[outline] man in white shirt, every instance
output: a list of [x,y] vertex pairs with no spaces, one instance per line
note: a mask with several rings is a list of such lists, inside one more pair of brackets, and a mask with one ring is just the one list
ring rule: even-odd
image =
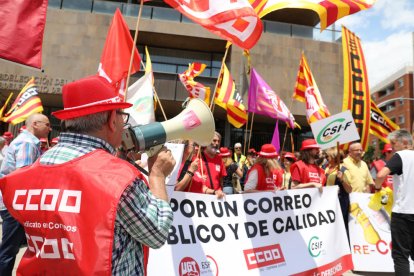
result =
[[394,196],[394,200],[392,209],[391,224],[392,250],[392,256],[394,263],[395,275],[410,275],[409,257],[414,260],[414,168],[414,162],[413,139],[410,133],[405,130],[398,130],[389,134],[388,139],[390,140],[392,147],[396,152],[390,160],[386,163],[385,167],[378,172],[375,182],[375,191],[381,190],[382,183],[389,174],[393,174]]

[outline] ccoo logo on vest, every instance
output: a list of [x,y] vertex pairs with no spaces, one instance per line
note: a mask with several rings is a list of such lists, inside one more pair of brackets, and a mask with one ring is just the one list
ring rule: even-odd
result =
[[317,143],[322,148],[320,149],[325,149],[336,145],[336,143],[343,144],[357,140],[359,140],[359,135],[355,123],[349,110],[335,115],[334,115],[322,120],[317,121],[311,124],[312,131]]

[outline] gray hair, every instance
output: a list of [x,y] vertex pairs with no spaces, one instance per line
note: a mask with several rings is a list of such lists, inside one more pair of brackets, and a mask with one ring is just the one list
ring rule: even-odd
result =
[[400,129],[392,132],[388,135],[388,139],[391,140],[395,140],[399,142],[404,143],[404,141],[409,145],[413,145],[413,140],[412,136],[410,132],[404,129]]
[[108,121],[111,112],[105,111],[80,117],[73,119],[64,120],[64,123],[65,131],[85,134],[100,130]]
[[221,142],[222,138],[222,137],[220,133],[216,131],[215,132],[215,136],[217,136]]

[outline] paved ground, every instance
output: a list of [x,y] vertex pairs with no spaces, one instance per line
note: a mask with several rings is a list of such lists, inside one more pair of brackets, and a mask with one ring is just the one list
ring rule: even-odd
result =
[[[353,271],[349,271],[343,274],[346,276],[388,276],[395,275],[392,273],[382,273],[374,272],[376,273],[368,272],[360,272],[356,271],[352,272]],[[21,249],[20,249],[19,253],[17,257],[16,262],[13,273],[13,275],[16,275],[16,269],[18,264],[26,249],[26,247]],[[1,238],[2,228],[3,227],[0,227],[0,228],[0,236]],[[0,226],[1,226],[1,220],[0,221]]]

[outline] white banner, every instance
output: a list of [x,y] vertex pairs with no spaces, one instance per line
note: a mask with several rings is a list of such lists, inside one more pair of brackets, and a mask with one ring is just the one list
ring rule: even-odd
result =
[[174,221],[166,244],[158,250],[150,250],[148,269],[148,276],[165,275],[192,276],[197,275],[339,275],[353,268],[351,257],[337,194],[337,187],[325,187],[322,194],[316,189],[290,190],[285,191],[227,195],[225,200],[219,200],[214,196],[194,193],[174,192],[171,205],[174,211]]
[[[375,211],[368,207],[370,197],[374,194],[362,193],[350,193],[350,207],[349,228],[351,249],[354,266],[356,271],[389,272],[394,272],[394,267],[391,255],[391,241],[390,220],[389,216],[382,207],[380,211]],[[414,273],[414,267],[412,261],[410,261],[410,271]]]

